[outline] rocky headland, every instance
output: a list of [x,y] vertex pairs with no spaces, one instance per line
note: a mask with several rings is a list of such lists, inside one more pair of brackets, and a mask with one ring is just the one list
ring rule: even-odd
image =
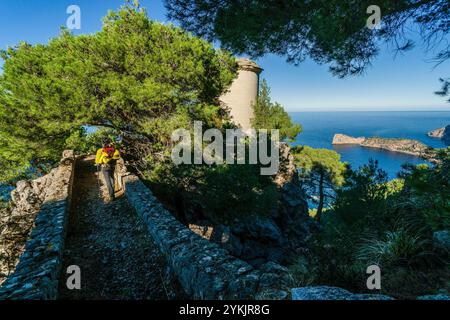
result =
[[436,129],[427,133],[428,136],[434,138],[438,138],[442,140],[443,140],[446,145],[450,145],[450,125],[448,125],[445,127]]
[[439,128],[431,131],[426,134],[430,137],[435,138],[442,138],[444,135],[445,127],[441,128]]
[[333,145],[349,145],[347,144],[359,145],[363,147],[381,149],[389,151],[407,154],[419,157],[430,160],[434,159],[434,149],[416,140],[409,139],[389,138],[371,137],[367,138],[363,137],[353,137],[342,134],[335,134],[333,141]]

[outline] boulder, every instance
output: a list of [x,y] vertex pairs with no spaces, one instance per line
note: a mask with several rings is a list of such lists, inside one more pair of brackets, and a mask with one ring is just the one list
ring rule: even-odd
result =
[[283,238],[282,232],[272,219],[269,219],[261,217],[258,217],[254,219],[252,226],[251,224],[247,230],[249,231],[251,236],[254,238],[272,241],[282,244],[284,243]]
[[354,294],[344,289],[336,287],[322,286],[315,287],[304,287],[291,289],[292,300],[393,300],[393,298],[385,295],[373,294]]
[[66,150],[64,151],[63,151],[61,160],[60,161],[61,164],[69,165],[75,161],[75,154],[73,150]]
[[11,198],[13,202],[14,206],[13,210],[13,214],[16,212],[23,214],[28,213],[35,211],[40,207],[41,201],[39,195],[34,192],[32,185],[29,181],[19,181],[16,185],[16,189],[11,192]]

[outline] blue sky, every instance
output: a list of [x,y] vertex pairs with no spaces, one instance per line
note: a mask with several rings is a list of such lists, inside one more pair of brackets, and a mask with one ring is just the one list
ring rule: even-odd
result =
[[[423,48],[419,45],[413,50],[395,57],[391,49],[383,47],[382,52],[364,76],[350,78],[342,80],[332,76],[328,71],[328,67],[319,65],[309,60],[297,67],[287,63],[284,57],[269,55],[257,60],[264,69],[262,77],[266,79],[271,87],[273,99],[283,104],[288,111],[369,110],[450,110],[450,103],[432,93],[440,88],[438,78],[450,76],[450,60],[434,69],[434,64],[426,61],[432,56],[425,54]],[[23,40],[32,43],[46,43],[48,39],[57,35],[61,26],[65,25],[68,15],[65,11],[69,5],[75,4],[81,8],[81,30],[74,33],[90,33],[98,31],[101,27],[101,19],[109,9],[117,9],[125,0],[1,0],[0,5],[0,48],[4,49]],[[141,4],[146,7],[150,18],[163,22],[168,22],[162,0],[141,0]]]

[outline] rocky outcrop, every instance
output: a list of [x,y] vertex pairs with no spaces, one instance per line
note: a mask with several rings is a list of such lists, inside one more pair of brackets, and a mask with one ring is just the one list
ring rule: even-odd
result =
[[198,232],[204,237],[219,244],[226,249],[233,255],[249,263],[254,267],[258,267],[268,262],[274,262],[285,265],[289,264],[294,257],[306,250],[308,241],[312,234],[311,230],[314,225],[308,214],[308,206],[305,193],[299,182],[293,157],[287,144],[281,143],[280,148],[280,167],[278,173],[274,178],[280,195],[277,208],[268,215],[248,214],[230,221],[226,225],[216,224],[211,227],[212,233]]
[[262,215],[255,212],[238,215],[233,220],[223,221],[213,221],[190,218],[188,225],[191,230],[207,240],[215,242],[235,256],[249,263],[254,267],[258,267],[268,262],[274,262],[284,265],[290,264],[293,258],[303,253],[307,248],[308,241],[312,234],[312,230],[315,226],[308,213],[308,205],[305,193],[300,184],[293,157],[287,144],[280,143],[280,164],[278,172],[273,180],[278,188],[279,195],[276,207],[268,214]]
[[276,176],[275,175],[274,181],[276,185],[281,187],[290,182],[291,182],[293,178],[297,175],[294,157],[292,155],[290,146],[286,143],[280,143],[279,147],[280,151],[280,158],[279,156],[280,162],[279,169]]
[[442,139],[442,140],[446,145],[450,145],[450,125],[445,126],[447,127],[439,128],[437,129],[432,131],[427,134],[429,137]]
[[361,137],[355,138],[348,136],[340,134],[336,134],[333,139],[333,145],[353,144],[362,146],[363,147],[380,149],[395,152],[407,154],[419,157],[426,159],[433,159],[434,155],[433,149],[422,143],[416,140],[407,139],[387,138],[383,138],[375,137],[367,138]]
[[17,183],[17,187],[12,193],[12,208],[7,217],[2,218],[2,227],[0,237],[0,253],[3,257],[1,265],[2,269],[8,276],[0,288],[0,299],[55,299],[57,295],[58,282],[61,263],[61,256],[64,244],[67,215],[70,200],[74,163],[75,159],[72,151],[65,151],[59,166],[52,170],[49,174],[32,181],[22,181]]
[[295,288],[291,290],[292,300],[394,300],[393,298],[388,296],[376,294],[354,294],[344,289],[335,287],[321,286],[316,287],[307,287]]
[[332,144],[334,145],[349,144],[354,144],[361,145],[365,140],[365,138],[363,137],[359,137],[357,138],[349,136],[342,134],[335,134],[333,138]]
[[283,264],[289,263],[292,258],[302,253],[307,249],[308,243],[315,225],[309,216],[307,198],[305,193],[300,184],[293,157],[287,145],[280,148],[280,170],[274,180],[278,186],[280,194],[278,205],[278,210],[274,210],[269,216],[252,220],[245,224],[246,228],[241,228],[241,232],[237,232],[236,228],[232,226],[232,232],[241,239],[248,239],[250,236],[250,241],[243,241],[244,247],[248,248],[243,255],[237,255],[256,265],[265,261],[273,261]]
[[125,178],[126,188],[126,197],[131,205],[146,224],[149,232],[159,249],[165,257],[168,264],[176,276],[187,295],[195,299],[287,299],[291,278],[286,268],[274,263],[265,263],[257,269],[245,262],[233,256],[222,247],[201,237],[175,219],[173,215],[163,207],[161,203],[156,199],[148,188],[136,177],[131,175]]
[[[215,226],[215,231],[210,239],[229,251],[233,255],[244,260],[254,266],[257,267],[269,261],[283,263],[287,253],[288,246],[287,239],[275,221],[269,217],[261,217],[253,216],[248,218],[242,218],[238,219],[226,226],[222,225]],[[216,237],[216,234],[221,236]]]
[[375,148],[382,149],[393,152],[398,152],[417,156],[422,157],[426,156],[427,152],[430,148],[424,144],[420,142],[415,140],[405,139],[398,139],[376,138],[367,138],[361,145],[365,147]]
[[427,135],[430,137],[434,138],[438,138],[441,139],[444,135],[445,127],[441,128],[439,128],[429,132],[428,133]]

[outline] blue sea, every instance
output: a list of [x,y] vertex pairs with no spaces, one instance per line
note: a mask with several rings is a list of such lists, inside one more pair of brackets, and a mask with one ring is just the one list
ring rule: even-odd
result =
[[419,158],[403,154],[380,150],[364,148],[359,146],[332,146],[333,134],[340,133],[356,137],[362,136],[367,137],[402,138],[415,139],[435,148],[442,148],[446,145],[439,139],[431,138],[426,135],[430,131],[450,124],[450,111],[417,111],[411,112],[407,111],[399,112],[348,112],[299,112],[289,113],[293,121],[302,125],[303,129],[294,144],[308,145],[315,148],[325,148],[334,150],[341,155],[341,160],[350,163],[353,169],[368,163],[369,159],[378,159],[381,168],[388,173],[390,178],[395,178],[401,169],[402,164],[406,163],[417,164],[426,162]]
[[[368,137],[375,136],[389,138],[406,138],[418,140],[432,147],[437,148],[446,147],[440,139],[429,138],[426,134],[430,131],[450,124],[450,111],[437,112],[439,111],[389,112],[295,112],[290,114],[294,122],[302,125],[303,129],[294,144],[308,145],[315,148],[325,148],[334,150],[341,155],[341,160],[349,163],[354,169],[368,163],[369,159],[378,159],[380,167],[386,171],[391,179],[396,177],[401,168],[402,164],[407,163],[416,164],[426,162],[419,158],[403,154],[380,150],[364,148],[357,146],[333,146],[332,141],[334,134],[339,133],[357,137],[361,136]],[[10,186],[0,186],[0,198],[7,199],[11,190]]]

